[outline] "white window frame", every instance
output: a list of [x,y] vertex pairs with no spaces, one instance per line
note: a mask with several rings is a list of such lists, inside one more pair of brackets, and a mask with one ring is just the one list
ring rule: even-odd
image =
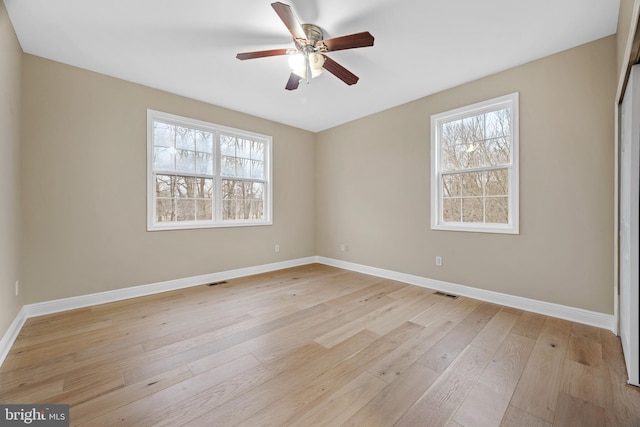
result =
[[[431,229],[436,230],[477,232],[513,234],[519,234],[519,92],[503,96],[437,114],[431,116]],[[443,123],[470,117],[489,112],[506,108],[511,107],[511,152],[510,163],[507,168],[509,174],[508,203],[509,216],[507,224],[482,223],[444,222],[442,217],[443,213],[442,176],[440,134]],[[475,172],[494,169],[491,166],[469,169],[461,169],[458,171]]]
[[[173,230],[230,227],[253,226],[272,225],[272,201],[273,197],[272,160],[272,136],[265,135],[180,116],[173,114],[147,109],[147,231]],[[214,133],[214,144],[213,175],[214,183],[213,208],[213,220],[207,220],[164,222],[156,222],[156,196],[154,162],[154,132],[153,125],[155,120],[192,128],[205,130]],[[263,204],[264,218],[260,220],[222,220],[222,178],[228,178],[221,176],[220,158],[221,160],[219,137],[220,133],[229,134],[242,138],[247,138],[265,143],[264,158],[264,199]]]

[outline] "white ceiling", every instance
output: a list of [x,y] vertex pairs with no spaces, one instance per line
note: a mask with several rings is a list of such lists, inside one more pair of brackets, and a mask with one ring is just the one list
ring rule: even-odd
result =
[[375,37],[375,46],[329,53],[330,57],[360,77],[356,85],[348,86],[328,72],[292,92],[284,89],[290,73],[286,56],[239,61],[235,53],[294,46],[290,34],[270,5],[273,0],[110,0],[3,0],[24,52],[316,132],[521,64],[615,33],[620,0],[280,0],[292,6],[301,23],[313,23],[324,29],[325,39],[369,30]]

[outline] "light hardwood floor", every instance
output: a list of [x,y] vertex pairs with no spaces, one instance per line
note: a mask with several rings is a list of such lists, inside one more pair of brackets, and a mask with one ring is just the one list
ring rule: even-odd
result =
[[423,288],[316,264],[233,280],[214,286],[202,286],[30,319],[22,330],[0,372],[0,403],[69,403],[72,425],[96,426],[133,425],[246,426],[485,426],[640,426],[640,392],[625,385],[625,371],[619,339],[604,330],[461,297],[453,299]]

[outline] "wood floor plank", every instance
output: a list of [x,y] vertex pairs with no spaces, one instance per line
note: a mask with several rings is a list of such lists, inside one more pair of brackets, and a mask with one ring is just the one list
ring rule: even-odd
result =
[[319,304],[324,310],[318,310],[312,315],[308,316],[296,321],[292,321],[287,325],[264,333],[245,340],[238,344],[249,349],[253,355],[263,362],[279,357],[292,349],[300,346],[306,343],[316,336],[314,327],[324,328],[328,322],[340,315],[340,310],[327,304]]
[[367,301],[357,306],[346,308],[336,307],[328,303],[323,304],[329,307],[328,311],[322,315],[321,321],[315,321],[319,318],[311,318],[310,321],[300,322],[290,327],[280,329],[276,333],[271,335],[278,335],[278,339],[271,339],[271,336],[265,335],[262,343],[256,348],[251,351],[260,361],[264,362],[279,356],[290,349],[297,345],[299,341],[310,341],[329,332],[334,330],[344,324],[364,316],[371,311],[375,310],[387,304],[389,300],[388,298],[381,298]]
[[592,404],[571,396],[564,393],[560,393],[557,406],[555,413],[554,426],[573,427],[601,427],[605,425],[605,412],[604,408]]
[[371,374],[388,383],[393,381],[420,358],[424,353],[432,347],[443,337],[455,327],[455,323],[446,319],[440,319],[440,321],[431,323],[413,337],[400,345],[368,369]]
[[509,406],[503,419],[499,427],[552,427],[552,424],[536,417],[513,406]]
[[[481,303],[483,304],[472,305],[475,309],[464,317],[462,321],[444,337],[424,354],[417,362],[439,373],[443,373],[457,357],[496,314],[500,308],[494,304]],[[455,313],[452,317],[447,316],[446,319],[460,319]],[[461,306],[459,305],[452,310],[456,310]]]
[[621,341],[609,331],[600,330],[600,334],[603,351],[603,364],[602,368],[605,373],[605,377],[607,381],[606,387],[608,392],[607,397],[606,426],[610,427],[619,426],[640,426],[640,389],[630,387],[626,384],[627,380],[627,373],[622,351]]
[[515,316],[521,316],[524,312],[523,310],[511,307],[505,306],[501,308],[501,312],[517,315]]
[[510,401],[535,343],[534,339],[511,333],[494,354],[488,366],[482,373],[478,381],[473,387],[470,393],[457,411],[452,419],[462,425],[479,427],[487,426],[498,426],[506,413]]
[[612,383],[610,398],[607,403],[606,420],[606,426],[610,427],[619,426],[640,426],[640,390],[636,387],[632,387],[622,383]]
[[[443,317],[455,322],[459,322],[463,320],[480,306],[485,303],[480,301],[468,298],[462,297],[458,297],[455,301],[451,306],[451,309],[444,312]],[[445,296],[439,297],[448,300],[449,298]]]
[[127,404],[156,393],[159,391],[181,382],[193,376],[189,368],[184,365],[162,373],[158,375],[145,380],[99,396],[71,407],[70,412],[70,416],[74,423],[79,424],[83,423],[109,412],[112,412]]
[[514,326],[513,332],[530,338],[537,339],[540,332],[544,324],[546,317],[542,315],[535,313],[527,312],[523,312]]
[[173,402],[161,408],[132,424],[142,426],[158,426],[162,425],[169,426],[185,424],[192,417],[197,417],[203,414],[208,414],[225,404],[244,394],[250,394],[254,388],[280,374],[288,368],[298,366],[309,358],[318,357],[325,349],[315,343],[311,343],[293,351],[284,357],[266,364],[261,364],[212,386],[198,394],[187,399],[174,398]]
[[123,372],[127,366],[134,365],[145,356],[140,345],[133,345],[126,348],[120,348],[113,351],[106,351],[89,359],[85,359],[80,362],[76,362],[68,372],[64,373],[65,383],[65,390],[70,391],[90,384],[94,382],[98,383],[102,381],[105,375],[113,377],[115,373],[124,380]]
[[[389,296],[394,299],[411,300],[422,297],[428,295],[435,300],[438,299],[433,291],[433,290],[421,287],[415,286],[409,286],[405,283],[400,282],[393,280],[389,280],[399,286],[397,290],[390,293]],[[428,304],[424,305],[428,307]]]
[[74,381],[73,384],[68,384],[65,380],[65,386],[60,394],[50,397],[44,403],[57,403],[73,405],[74,406],[93,399],[115,390],[121,389],[125,384],[121,373],[115,372],[106,372],[99,375],[93,375],[87,376],[81,381]]
[[343,424],[344,427],[377,426],[391,426],[413,405],[438,378],[439,374],[419,364],[414,363],[379,393]]
[[22,353],[22,357],[18,358],[13,358],[7,361],[6,367],[11,370],[39,364],[44,361],[66,356],[67,355],[75,355],[76,352],[88,347],[102,343],[107,339],[99,333],[90,330],[82,333],[71,336],[61,336],[54,340],[46,341],[36,344],[19,348]]
[[407,318],[423,312],[428,307],[433,303],[433,295],[421,289],[422,292],[407,300],[402,298],[398,300],[399,304],[390,306],[385,314],[367,324],[367,329],[379,334],[383,335],[407,321]]
[[135,365],[124,371],[124,376],[127,383],[136,382],[143,378],[177,366],[197,360],[207,355],[212,354],[284,327],[289,324],[325,312],[325,307],[319,305],[312,308],[303,310],[293,315],[263,323],[253,324],[249,327],[242,327],[230,334],[225,333],[221,336],[213,333],[206,333],[194,338],[184,340],[176,345],[166,346],[149,353],[154,353],[148,357],[153,358],[153,362]]
[[421,397],[394,425],[398,427],[431,426],[445,426],[452,418],[490,361],[493,352],[473,346],[468,346],[463,351],[447,369],[437,379],[434,383]]
[[565,359],[562,374],[562,378],[560,391],[573,397],[578,398],[604,408],[607,404],[610,384],[606,377],[607,373],[599,367],[593,367],[582,364],[573,360]]
[[316,338],[314,341],[328,348],[330,348],[357,333],[365,329],[367,329],[382,335],[406,321],[406,315],[403,320],[402,313],[409,313],[413,316],[415,309],[415,305],[402,300],[393,299],[390,303],[370,311],[366,314],[342,325]]
[[245,356],[251,354],[257,358],[251,351],[254,346],[249,342],[244,342],[225,349],[202,357],[187,363],[186,365],[194,375],[198,375],[204,372],[215,368],[231,361]]
[[600,329],[592,326],[579,324],[577,323],[572,323],[571,331],[571,335],[597,342],[597,343],[601,343]]
[[293,420],[289,427],[306,427],[310,426],[329,427],[341,425],[382,390],[387,384],[365,371],[346,385],[338,390],[299,418]]
[[463,297],[449,298],[427,289],[316,263],[238,278],[212,286],[204,285],[28,319],[0,370],[0,403],[69,403],[72,425],[99,426],[129,425],[148,426],[327,425],[470,427],[496,426],[543,427],[571,425],[640,426],[640,391],[626,385],[626,370],[619,338],[608,331]]
[[[188,417],[181,415],[176,419],[170,414],[160,414],[152,420],[153,425],[174,425],[178,422],[193,425],[211,425],[212,419],[216,425],[235,426],[254,415],[267,406],[276,402],[285,396],[291,391],[294,398],[318,372],[323,372],[347,358],[358,353],[380,337],[368,331],[363,331],[329,349],[316,345],[322,349],[318,352],[318,357],[311,359],[305,357],[296,360],[294,364],[288,363],[280,364],[279,369],[267,368],[269,372],[267,379],[259,384],[254,383],[251,389],[251,393],[236,393],[231,397],[233,401],[221,408],[211,404],[211,397],[221,393],[210,390],[188,401]],[[177,413],[184,414],[185,410]],[[224,383],[222,387],[227,388]]]
[[529,360],[514,394],[511,404],[547,422],[552,424],[559,392],[564,358],[567,351],[571,326],[570,322],[557,319],[547,318],[537,340]]
[[[176,398],[187,399],[200,393],[225,380],[259,365],[258,360],[249,355],[242,358],[235,360],[210,371],[194,376],[123,406],[85,422],[87,426],[105,425],[103,426],[130,425],[167,407],[175,402]],[[77,425],[86,425],[82,423]]]
[[[423,326],[427,326],[432,323],[440,320],[451,311],[453,307],[465,301],[470,301],[464,298],[452,299],[444,297],[436,297],[433,304],[426,308],[426,310],[412,318],[411,319],[412,322]],[[468,307],[467,303],[465,303],[465,307]]]
[[80,335],[87,332],[91,333],[104,328],[108,328],[114,324],[111,319],[100,320],[93,320],[89,323],[80,323],[72,327],[74,328],[63,328],[43,334],[33,335],[20,335],[13,345],[12,349],[22,349],[37,345],[54,341]]
[[[64,380],[65,374],[74,368],[75,363],[71,354],[66,356],[57,358],[24,368],[12,369],[7,368],[4,364],[0,368],[0,402],[10,394],[21,388],[34,386],[57,381]],[[21,352],[12,350],[7,357],[7,359],[21,357]]]
[[477,335],[473,339],[469,344],[488,350],[493,351],[498,347],[510,332],[519,316],[499,310],[495,315]]
[[242,421],[241,425],[249,426],[262,424],[267,420],[275,425],[288,425],[318,404],[329,394],[340,389],[366,370],[374,363],[402,343],[409,339],[422,330],[422,326],[407,322],[392,331],[376,340],[355,354],[351,355],[325,371],[321,375],[311,378],[300,384],[300,390],[288,389],[293,396],[288,395],[284,398],[280,398],[269,405],[263,408],[250,417]]
[[258,324],[254,317],[247,314],[237,314],[235,315],[228,315],[224,316],[218,315],[214,318],[208,318],[204,321],[193,324],[191,322],[179,323],[175,329],[164,332],[154,337],[147,336],[140,340],[145,351],[150,351],[167,346],[183,342],[185,339],[194,338],[206,333],[214,333],[228,327],[230,329],[239,324],[246,325],[250,323]]
[[18,404],[35,403],[48,400],[52,396],[58,395],[63,392],[64,383],[64,379],[60,379],[36,384],[27,385],[9,390],[2,390],[0,393],[0,401],[4,404]]
[[588,339],[577,337],[572,335],[569,339],[569,346],[567,352],[567,359],[587,366],[594,367],[599,367],[602,359],[602,347],[600,343]]
[[338,306],[348,310],[356,308],[363,303],[382,298],[389,297],[388,295],[401,287],[395,282],[384,279],[373,279],[365,280],[366,276],[359,276],[357,275],[349,279],[349,281],[340,283],[340,286],[348,286],[354,282],[358,284],[358,288],[341,295],[336,296],[325,302],[328,304]]
[[[74,331],[76,326],[84,323],[84,316],[91,314],[92,307],[84,307],[76,309],[64,311],[27,318],[24,325],[28,329],[19,331],[21,336],[16,338],[16,341],[32,337],[37,337],[42,335],[60,330],[65,330],[69,333]],[[105,320],[103,316],[98,320]]]

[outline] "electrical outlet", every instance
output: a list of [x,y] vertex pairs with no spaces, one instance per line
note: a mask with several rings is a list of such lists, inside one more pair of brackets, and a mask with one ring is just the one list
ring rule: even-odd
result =
[[344,252],[345,250],[346,252],[346,246],[345,244],[341,244],[340,246],[340,250]]
[[435,258],[435,262],[436,266],[442,266],[443,264],[443,258],[440,256],[436,256]]
[[19,294],[19,280],[16,280],[15,285],[15,296],[17,297]]
[[276,244],[274,248],[274,250],[276,253],[280,252],[280,248],[279,244]]

